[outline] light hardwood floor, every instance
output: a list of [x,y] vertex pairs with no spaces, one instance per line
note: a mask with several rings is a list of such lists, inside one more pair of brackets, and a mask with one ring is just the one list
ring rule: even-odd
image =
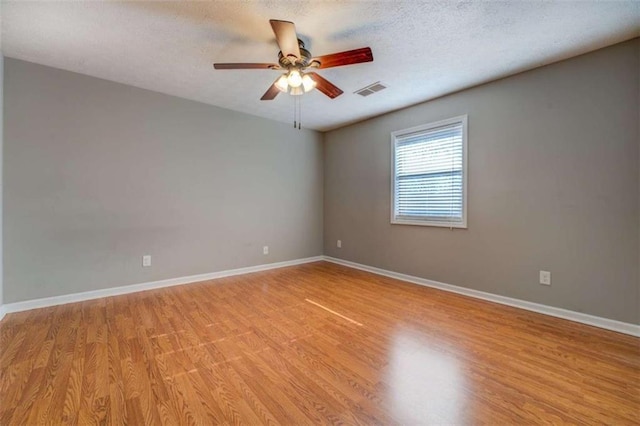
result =
[[640,424],[640,339],[571,322],[406,283],[328,263],[318,263],[8,315],[0,324],[0,425],[9,424],[223,424],[503,424],[558,423],[595,424]]

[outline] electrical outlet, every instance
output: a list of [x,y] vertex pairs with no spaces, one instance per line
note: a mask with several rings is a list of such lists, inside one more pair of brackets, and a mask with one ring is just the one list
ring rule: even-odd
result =
[[551,285],[551,272],[547,271],[541,271],[543,270],[539,271],[539,280],[540,284],[545,285]]
[[268,255],[269,253],[269,247],[267,246],[263,246],[263,253],[264,255]]
[[151,266],[151,255],[144,255],[142,258],[142,265],[143,267],[147,267]]
[[341,240],[337,240],[337,247],[340,248],[342,247],[342,243]]

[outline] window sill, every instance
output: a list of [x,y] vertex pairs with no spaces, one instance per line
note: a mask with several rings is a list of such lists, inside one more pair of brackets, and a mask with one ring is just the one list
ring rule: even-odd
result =
[[437,227],[450,228],[467,229],[467,224],[459,222],[438,222],[422,220],[410,220],[396,219],[392,219],[390,223],[393,225],[405,225],[422,226]]

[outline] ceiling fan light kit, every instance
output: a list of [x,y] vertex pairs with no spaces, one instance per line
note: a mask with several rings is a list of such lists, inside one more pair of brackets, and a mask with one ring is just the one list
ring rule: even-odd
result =
[[301,73],[296,69],[294,69],[289,72],[280,76],[274,84],[279,91],[295,96],[304,94],[314,89],[317,85],[317,84],[310,75]]

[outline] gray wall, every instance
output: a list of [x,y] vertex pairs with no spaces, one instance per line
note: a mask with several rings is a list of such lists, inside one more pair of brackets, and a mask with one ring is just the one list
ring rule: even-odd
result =
[[3,93],[4,71],[4,57],[0,50],[0,306],[2,306],[4,300],[3,293],[4,295],[3,274],[3,246],[2,242],[3,236],[2,218],[3,212],[3,198],[2,194],[3,190],[3,174],[2,170],[3,166],[3,137],[4,133],[3,128],[3,102],[4,98]]
[[[640,323],[639,232],[639,39],[524,73],[327,133],[325,137],[324,166],[324,251],[327,255],[460,286],[632,323]],[[469,161],[468,230],[390,224],[390,132],[455,116],[469,114]],[[552,287],[538,284],[538,270],[552,271]],[[373,102],[385,96],[385,91],[368,98]],[[343,249],[336,248],[336,239],[342,239]]]
[[[307,257],[322,254],[322,135],[314,131],[294,130],[292,126],[65,71],[5,58],[4,235],[5,261],[4,282],[6,303]],[[152,267],[141,268],[141,255],[152,254]],[[270,255],[262,255],[262,245],[270,245]]]

